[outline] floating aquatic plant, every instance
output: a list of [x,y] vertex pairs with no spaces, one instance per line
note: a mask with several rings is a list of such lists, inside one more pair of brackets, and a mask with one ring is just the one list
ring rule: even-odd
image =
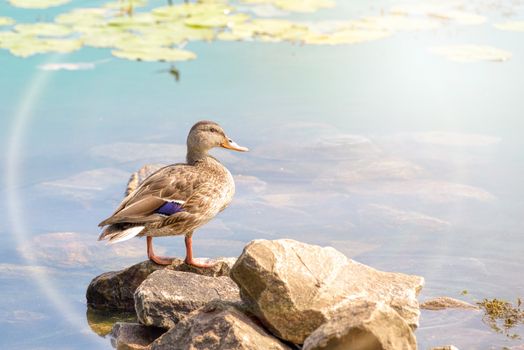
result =
[[14,24],[15,22],[15,20],[9,17],[4,17],[0,16],[0,26],[9,26]]
[[[246,5],[242,7],[234,6],[226,0],[204,0],[167,6],[139,8],[147,5],[147,0],[120,0],[106,3],[99,7],[76,9],[57,15],[52,23],[17,24],[8,32],[0,32],[0,47],[8,50],[14,55],[25,57],[38,53],[57,52],[71,52],[83,46],[112,49],[114,57],[147,61],[178,61],[196,58],[195,54],[185,50],[180,50],[180,46],[191,41],[210,41],[214,40],[235,41],[286,42],[316,45],[337,45],[354,44],[382,39],[402,31],[433,30],[449,22],[465,24],[478,24],[485,20],[482,16],[465,12],[455,4],[441,3],[428,5],[414,4],[394,7],[389,13],[378,16],[367,16],[351,20],[340,21],[306,22],[288,19],[256,18],[246,8],[254,4],[270,6],[290,12],[311,12],[335,6],[333,0],[240,0]],[[448,48],[436,48],[431,50],[456,61],[491,60],[501,61],[510,58],[510,53],[485,47],[463,46]],[[10,0],[20,6],[31,3],[33,8],[62,4],[67,0]],[[14,25],[11,19],[0,17],[0,25]]]
[[511,31],[524,32],[524,21],[509,21],[507,22],[506,22],[494,24],[494,27],[500,30],[509,31]]
[[8,0],[11,5],[17,7],[29,9],[45,9],[50,7],[54,7],[58,6],[63,5],[69,2],[71,0]]
[[440,55],[452,61],[459,62],[467,62],[484,61],[501,62],[509,60],[512,56],[510,52],[489,46],[471,45],[454,45],[450,46],[431,47],[430,51],[438,55]]
[[512,332],[512,329],[517,326],[524,324],[524,310],[522,307],[522,303],[521,299],[517,299],[515,305],[509,302],[494,298],[496,299],[486,299],[476,304],[484,311],[484,315],[483,319],[485,323],[489,325],[491,329],[498,333],[502,333],[511,338],[521,338],[518,334]]

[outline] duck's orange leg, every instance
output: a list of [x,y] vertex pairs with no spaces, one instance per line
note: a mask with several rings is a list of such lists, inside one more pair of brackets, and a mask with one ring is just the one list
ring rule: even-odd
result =
[[152,240],[153,237],[149,236],[148,235],[146,239],[147,241],[147,254],[149,259],[155,263],[159,265],[171,265],[174,259],[172,258],[159,257],[154,254]]
[[202,263],[195,261],[193,257],[192,244],[192,234],[189,234],[185,236],[186,255],[185,262],[185,263],[196,267],[207,268],[212,267],[216,264],[214,263]]

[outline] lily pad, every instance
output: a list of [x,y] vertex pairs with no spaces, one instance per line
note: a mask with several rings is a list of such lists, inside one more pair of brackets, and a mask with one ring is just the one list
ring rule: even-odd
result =
[[224,3],[202,3],[189,3],[160,7],[153,9],[151,13],[160,20],[166,20],[180,18],[184,18],[201,15],[206,16],[221,15],[228,15],[233,9],[232,7]]
[[80,40],[64,39],[40,39],[36,37],[23,35],[19,35],[17,39],[13,40],[9,46],[7,47],[12,54],[19,57],[28,57],[36,54],[45,53],[67,53],[75,51],[82,47],[82,43]]
[[147,61],[153,62],[154,61],[168,61],[170,62],[191,60],[196,58],[196,55],[192,52],[184,50],[171,48],[159,47],[154,48],[140,49],[118,50],[113,50],[112,54],[116,57],[122,58],[130,60]]
[[29,24],[25,23],[23,24],[19,24],[14,27],[15,31],[22,34],[29,35],[38,36],[61,37],[69,35],[73,32],[70,28],[64,25],[52,23],[33,23]]
[[451,46],[446,46],[434,47],[430,49],[431,52],[442,56],[452,61],[459,62],[467,62],[484,61],[501,62],[509,60],[512,55],[510,52],[490,46],[470,45],[455,45]]
[[524,32],[524,21],[509,21],[507,22],[494,24],[494,27],[500,30],[509,31],[511,31]]
[[184,23],[189,26],[196,27],[207,27],[216,28],[229,26],[233,26],[239,23],[243,23],[251,18],[247,15],[242,13],[236,13],[238,14],[230,15],[220,14],[206,15],[202,14],[190,17],[185,20]]
[[111,48],[121,42],[124,42],[133,38],[133,34],[126,31],[101,27],[103,28],[92,28],[83,34],[81,39],[84,45],[93,47],[98,48]]
[[70,12],[67,12],[59,15],[55,18],[55,22],[60,24],[78,26],[86,26],[99,24],[104,22],[105,18],[108,14],[108,10],[100,8],[83,8],[79,9],[76,9]]
[[8,0],[11,5],[17,7],[29,9],[45,9],[50,7],[54,7],[58,6],[63,5],[70,2],[70,0]]
[[244,3],[255,4],[269,4],[286,11],[297,12],[311,13],[323,8],[331,8],[335,6],[335,2],[331,0],[240,0]]
[[120,10],[120,9],[128,7],[135,8],[143,7],[147,5],[147,0],[127,0],[123,1],[119,0],[120,1],[109,2],[103,5],[106,8]]
[[14,24],[15,22],[15,20],[9,17],[4,17],[0,16],[0,26],[9,26]]

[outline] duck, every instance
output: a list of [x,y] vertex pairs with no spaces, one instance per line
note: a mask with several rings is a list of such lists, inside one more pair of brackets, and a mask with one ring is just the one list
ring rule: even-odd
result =
[[100,241],[107,240],[108,244],[118,243],[136,237],[146,237],[147,257],[153,262],[159,265],[170,265],[174,259],[155,255],[153,247],[153,237],[184,235],[186,254],[184,262],[189,265],[206,268],[215,264],[199,261],[193,257],[192,237],[195,230],[206,224],[231,203],[235,192],[235,183],[230,171],[217,159],[208,153],[212,149],[218,147],[240,152],[247,152],[248,148],[240,146],[227,136],[223,128],[217,122],[202,120],[193,125],[188,134],[186,163],[178,163],[166,166],[158,170],[145,179],[138,187],[124,198],[111,216],[99,223],[102,231],[98,239]]

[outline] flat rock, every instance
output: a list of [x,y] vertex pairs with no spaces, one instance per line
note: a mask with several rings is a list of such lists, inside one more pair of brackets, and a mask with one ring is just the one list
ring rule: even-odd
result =
[[436,298],[430,299],[423,302],[420,306],[421,309],[432,310],[440,310],[452,308],[455,309],[474,309],[478,310],[479,308],[476,306],[467,302],[449,297],[438,297]]
[[303,350],[344,350],[348,349],[369,350],[417,350],[415,337],[411,328],[399,314],[385,303],[370,302],[363,300],[356,300],[339,311],[328,321],[314,331],[304,342]]
[[152,327],[148,327],[135,323],[130,323],[118,322],[113,327],[111,334],[111,343],[114,348],[118,350],[144,350],[149,349],[149,345],[163,334],[165,331],[161,329]]
[[297,344],[302,344],[309,335],[333,316],[337,311],[357,298],[371,302],[383,302],[393,308],[413,329],[417,327],[420,313],[417,296],[425,280],[421,277],[408,275],[400,273],[382,272],[347,258],[332,247],[322,247],[285,239],[272,241],[264,240],[255,240],[248,244],[231,270],[231,277],[239,286],[242,299],[249,305],[251,310],[271,332],[281,338]]
[[185,264],[182,259],[175,259],[170,266],[160,266],[148,260],[139,263],[119,271],[106,272],[94,278],[89,285],[86,293],[87,303],[90,307],[100,310],[111,310],[134,311],[134,293],[139,285],[152,273],[159,270],[167,269],[191,272],[196,274],[216,277],[217,276],[228,276],[232,266],[235,262],[235,258],[219,258],[215,260],[216,264],[211,268],[198,268]]
[[152,344],[151,350],[195,350],[199,349],[206,350],[289,350],[289,347],[270,334],[253,319],[244,314],[239,306],[232,303],[225,303],[220,301],[211,303],[191,313],[170,330]]
[[145,325],[166,328],[171,328],[189,313],[216,299],[225,301],[240,302],[238,286],[228,276],[214,277],[209,277],[187,272],[174,271],[165,269],[152,273],[137,289],[134,296],[135,300],[135,307],[139,321]]

